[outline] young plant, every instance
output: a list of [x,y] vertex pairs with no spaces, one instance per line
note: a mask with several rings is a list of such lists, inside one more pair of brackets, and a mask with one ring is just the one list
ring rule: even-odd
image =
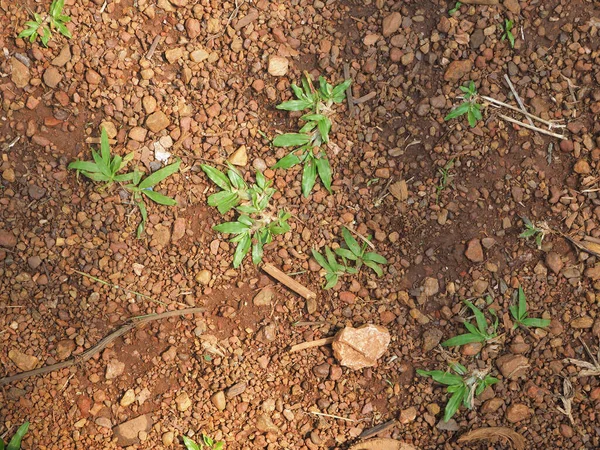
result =
[[525,230],[518,237],[526,239],[533,237],[538,248],[541,248],[541,245],[546,233],[542,229],[537,227],[526,217],[522,217],[525,226]]
[[454,159],[452,159],[447,162],[445,166],[438,168],[438,173],[440,174],[440,178],[438,186],[436,186],[436,203],[439,202],[439,198],[442,192],[445,190],[452,179],[452,175],[450,175],[450,171],[454,164]]
[[4,442],[0,437],[0,450],[20,450],[21,446],[21,442],[23,438],[28,431],[30,423],[25,421],[19,428],[6,447]]
[[455,336],[443,342],[441,345],[447,347],[461,346],[470,343],[478,342],[484,343],[498,336],[497,335],[498,317],[494,310],[490,308],[490,312],[495,319],[493,324],[489,324],[486,319],[484,313],[468,300],[463,301],[470,308],[474,315],[477,327],[468,321],[463,322],[464,326],[470,332],[468,333]]
[[501,37],[502,42],[503,41],[507,39],[508,39],[511,48],[514,48],[515,42],[515,38],[512,32],[512,31],[514,24],[513,20],[505,19],[503,27],[504,31]]
[[218,232],[236,235],[229,241],[237,244],[233,260],[233,267],[237,269],[252,246],[252,261],[256,266],[262,259],[264,245],[271,243],[274,236],[283,234],[291,230],[287,221],[292,215],[281,210],[275,218],[268,214],[263,214],[257,219],[253,218],[248,215],[242,214],[233,222],[227,222],[214,226],[213,229]]
[[320,146],[329,142],[329,133],[332,126],[331,117],[334,112],[332,108],[334,103],[341,103],[345,98],[345,92],[352,80],[347,80],[335,86],[329,84],[323,76],[319,77],[319,89],[314,87],[310,74],[306,72],[302,81],[302,88],[292,83],[292,87],[296,100],[290,100],[277,105],[277,109],[288,111],[296,111],[311,110],[300,119],[306,122],[298,133],[288,133],[277,136],[272,142],[275,147],[296,147],[293,151],[278,161],[272,168],[288,169],[300,163],[304,164],[302,179],[302,193],[307,198],[314,186],[318,174],[325,188],[331,193],[332,170],[326,152]]
[[147,210],[144,200],[149,199],[158,204],[168,206],[174,206],[177,204],[176,200],[157,192],[153,189],[156,185],[179,170],[181,161],[177,160],[176,162],[156,171],[142,179],[142,173],[136,170],[132,174],[132,183],[122,186],[132,193],[133,200],[139,208],[142,219],[137,228],[136,237],[140,238],[145,228],[147,220]]
[[[52,34],[51,29],[56,29],[64,36],[69,39],[73,36],[65,24],[71,20],[70,17],[62,14],[64,6],[64,0],[53,0],[48,15],[44,18],[39,14],[33,12],[34,20],[25,23],[26,28],[19,33],[18,38],[28,38],[32,44],[39,36],[42,43],[46,48]],[[50,26],[47,25],[49,22]]]
[[459,1],[457,1],[452,9],[449,10],[448,13],[451,17],[452,16],[459,10],[462,5],[463,4]]
[[549,319],[533,318],[528,317],[526,297],[522,287],[519,287],[517,297],[518,295],[518,303],[510,306],[509,309],[514,320],[513,329],[515,329],[520,326],[543,328],[549,326],[551,322]]
[[334,250],[336,254],[344,259],[344,263],[346,259],[356,262],[355,263],[355,269],[358,271],[363,264],[371,269],[380,277],[384,274],[379,264],[387,264],[387,259],[380,255],[374,252],[368,252],[366,251],[368,244],[366,242],[361,246],[353,236],[348,229],[344,227],[342,230],[342,235],[348,248],[337,248]]
[[270,199],[275,192],[274,188],[270,187],[272,183],[266,180],[263,174],[258,171],[256,175],[256,184],[249,188],[239,171],[229,164],[226,176],[220,171],[208,165],[201,165],[202,169],[210,179],[222,189],[222,190],[208,197],[208,202],[209,206],[217,207],[218,211],[223,215],[232,209],[238,207],[241,203],[246,202],[256,203],[259,210],[265,209]]
[[315,249],[312,249],[312,253],[314,258],[325,271],[326,284],[324,285],[324,289],[332,289],[338,282],[340,277],[347,273],[354,274],[358,271],[356,269],[345,265],[339,264],[334,254],[329,247],[325,247],[325,257]]
[[123,182],[132,181],[134,176],[134,172],[118,175],[119,172],[133,159],[134,153],[130,153],[123,158],[119,154],[111,158],[108,136],[105,129],[101,129],[101,149],[99,154],[92,148],[93,161],[82,161],[78,160],[73,162],[68,165],[68,169],[74,170],[93,181],[104,182],[106,187],[110,185],[114,182]]
[[459,87],[464,94],[464,102],[450,112],[444,119],[446,121],[459,117],[466,114],[467,116],[468,122],[471,127],[475,127],[478,121],[482,119],[481,109],[481,105],[477,103],[478,93],[474,82],[470,81],[468,87],[462,86]]
[[[422,376],[431,377],[434,381],[447,386],[446,391],[452,394],[446,405],[444,415],[444,422],[448,422],[455,414],[462,404],[468,409],[472,409],[475,396],[480,395],[487,387],[499,382],[497,378],[487,375],[487,371],[474,370],[470,375],[465,367],[458,363],[451,363],[448,371],[425,371],[417,368],[417,373]],[[454,371],[456,374],[451,373],[450,370]]]
[[222,450],[224,447],[224,442],[220,441],[216,442],[211,438],[203,433],[201,443],[197,443],[193,440],[185,436],[181,436],[183,440],[185,446],[187,450],[201,450],[205,448],[205,446],[207,450]]

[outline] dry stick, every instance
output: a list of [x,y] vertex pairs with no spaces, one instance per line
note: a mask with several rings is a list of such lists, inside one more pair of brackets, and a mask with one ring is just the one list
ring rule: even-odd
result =
[[499,117],[507,121],[532,130],[560,139],[565,139],[566,136],[562,135],[543,129],[521,122],[508,116],[502,115],[504,114],[499,114]]
[[154,39],[146,55],[146,59],[149,60],[151,59],[157,47],[162,39],[162,37],[159,33]]
[[319,416],[332,418],[350,422],[356,422],[356,420],[335,415],[311,411],[308,413]]
[[[352,85],[350,85],[346,90],[346,95],[350,114],[351,118],[354,115],[355,109],[353,93],[352,89]],[[350,77],[349,63],[344,63],[343,67],[344,71],[344,77],[346,80],[351,78]]]
[[508,104],[488,96],[481,95],[480,98],[494,104],[505,107],[514,111],[522,113],[528,117],[529,117],[552,128],[565,128],[565,125],[545,120],[528,112],[524,112],[520,110],[520,109]]
[[312,299],[316,298],[316,294],[312,291],[293,279],[276,267],[269,263],[263,263],[262,269],[267,273],[290,289],[297,293],[306,299]]
[[509,74],[504,74],[504,77],[516,100],[520,107],[521,111],[525,114],[527,119],[530,124],[530,125],[535,126],[532,120],[527,114],[528,114],[526,109],[522,101],[508,75]]
[[355,105],[356,104],[360,104],[368,101],[375,97],[376,97],[377,93],[373,91],[359,98],[354,100]]
[[108,346],[114,340],[136,327],[149,322],[171,317],[204,312],[206,308],[189,308],[187,309],[171,311],[159,314],[132,318],[129,323],[124,325],[98,342],[95,346],[87,350],[81,354],[69,360],[52,365],[43,367],[0,379],[0,387],[32,376],[41,375],[58,370],[70,367],[88,360]]
[[297,344],[291,347],[289,351],[291,353],[314,347],[318,347],[330,344],[334,341],[334,337],[327,337],[329,338],[324,338],[316,340],[304,342],[300,344]]

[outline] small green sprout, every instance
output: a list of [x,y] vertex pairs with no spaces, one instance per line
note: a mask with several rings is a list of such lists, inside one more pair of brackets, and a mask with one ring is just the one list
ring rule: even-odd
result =
[[215,442],[212,438],[204,434],[202,436],[202,440],[199,444],[190,438],[185,436],[181,436],[185,445],[187,450],[201,450],[205,448],[205,446],[207,450],[222,450],[224,447],[224,442],[222,441]]
[[526,239],[533,237],[538,248],[541,248],[541,245],[546,233],[543,229],[536,226],[526,217],[522,217],[525,226],[525,230],[518,237]]
[[20,450],[21,446],[21,441],[28,431],[30,424],[29,422],[24,422],[19,428],[6,447],[4,442],[0,437],[0,450],[16,450]]
[[[487,387],[499,382],[497,378],[487,375],[487,370],[474,370],[470,375],[464,366],[458,363],[451,363],[448,371],[428,371],[417,369],[417,373],[422,376],[431,377],[434,381],[447,386],[446,391],[452,394],[446,405],[444,415],[444,422],[448,422],[456,413],[462,404],[468,409],[472,409],[475,396],[480,395]],[[456,374],[450,373],[452,369]]]
[[504,31],[501,37],[502,42],[503,41],[507,39],[509,41],[511,48],[514,48],[515,44],[515,38],[512,32],[514,24],[513,20],[505,19],[503,29],[504,27]]
[[69,164],[68,169],[74,170],[86,177],[94,181],[106,183],[105,188],[115,182],[123,182],[132,181],[134,177],[134,172],[117,175],[134,157],[134,152],[127,154],[124,158],[118,155],[111,157],[108,135],[103,127],[101,133],[101,150],[99,155],[93,148],[92,151],[93,161],[82,161],[78,160]]
[[340,277],[347,273],[352,274],[358,273],[356,269],[339,263],[338,262],[335,255],[329,247],[325,247],[325,257],[315,249],[312,249],[312,253],[314,258],[325,271],[325,276],[326,284],[324,285],[324,289],[332,289],[338,282]]
[[348,229],[344,227],[342,230],[342,235],[348,248],[337,248],[334,250],[336,254],[344,259],[347,259],[355,262],[355,269],[359,270],[363,264],[371,269],[380,277],[384,274],[379,264],[387,264],[387,259],[380,255],[374,252],[367,252],[366,250],[369,243],[366,242],[361,246],[353,236]]
[[239,171],[230,164],[228,166],[227,175],[216,169],[210,166],[202,164],[201,168],[212,181],[223,190],[208,196],[208,202],[209,206],[217,207],[218,211],[223,215],[232,209],[238,207],[241,203],[250,201],[256,205],[254,213],[265,209],[269,201],[275,192],[275,189],[271,187],[272,182],[268,181],[261,172],[256,172],[256,184],[251,187],[247,185]]
[[293,151],[281,159],[274,165],[272,169],[287,169],[301,163],[304,165],[302,180],[302,193],[307,198],[314,186],[318,175],[327,191],[331,192],[332,173],[331,166],[325,151],[321,146],[329,142],[329,133],[332,126],[331,117],[334,112],[332,108],[334,103],[341,103],[345,98],[345,92],[352,80],[347,80],[335,86],[329,84],[323,76],[319,77],[319,89],[314,87],[310,74],[306,71],[302,81],[302,88],[292,83],[292,89],[297,100],[290,100],[277,105],[277,109],[288,111],[301,111],[310,109],[309,113],[300,118],[307,123],[296,133],[288,133],[277,136],[272,143],[275,147],[296,147]]
[[477,103],[478,93],[474,81],[470,81],[468,87],[460,86],[459,89],[464,93],[463,97],[465,101],[457,107],[452,110],[444,119],[446,121],[459,117],[466,114],[467,116],[468,122],[471,127],[475,127],[477,125],[477,121],[482,119],[481,109],[481,105]]
[[544,328],[549,326],[551,322],[549,319],[533,318],[528,317],[526,297],[522,287],[519,287],[517,296],[518,300],[517,304],[512,304],[509,308],[514,321],[513,330],[520,326],[529,327]]
[[448,13],[451,17],[452,16],[459,10],[462,5],[463,4],[459,1],[457,1],[452,9],[449,10]]
[[[44,18],[39,13],[33,13],[34,19],[25,23],[26,28],[19,33],[18,38],[28,38],[32,44],[39,36],[44,47],[47,47],[52,34],[51,29],[56,29],[64,36],[69,39],[73,36],[65,24],[72,19],[68,16],[62,14],[64,6],[64,0],[53,0],[48,16]],[[48,27],[47,23],[51,24]]]
[[237,244],[233,259],[233,267],[237,268],[240,264],[252,246],[252,261],[256,266],[262,259],[264,245],[268,244],[272,242],[273,236],[280,235],[290,231],[290,227],[287,221],[292,215],[281,210],[276,217],[266,214],[261,215],[257,220],[243,213],[233,222],[227,222],[213,226],[214,230],[223,233],[236,235],[230,241]]
[[440,178],[438,186],[436,186],[436,203],[439,202],[439,198],[441,194],[447,187],[451,181],[453,177],[450,173],[450,171],[454,165],[454,159],[450,159],[443,167],[438,168],[438,173],[440,174]]
[[467,320],[462,323],[469,332],[469,333],[459,335],[451,338],[443,342],[441,345],[447,347],[461,346],[470,343],[479,342],[484,343],[497,337],[497,333],[498,319],[497,315],[493,309],[489,309],[490,313],[495,319],[494,324],[489,324],[486,319],[484,313],[468,300],[463,301],[470,308],[474,315],[477,326],[475,326]]

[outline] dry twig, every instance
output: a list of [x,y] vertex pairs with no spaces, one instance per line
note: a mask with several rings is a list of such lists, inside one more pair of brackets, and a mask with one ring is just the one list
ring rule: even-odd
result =
[[563,393],[557,397],[559,397],[563,404],[563,408],[557,406],[557,410],[567,416],[572,424],[574,424],[574,419],[572,415],[572,400],[575,394],[573,387],[570,381],[566,378],[564,378],[563,383]]
[[291,347],[289,351],[291,353],[314,347],[318,347],[330,344],[334,341],[334,337],[327,337],[329,338],[324,338],[316,340],[304,342],[300,344],[297,344]]
[[516,100],[520,107],[521,111],[525,114],[527,119],[530,124],[530,125],[535,126],[524,105],[513,84],[508,75],[509,74],[505,74],[504,77]]

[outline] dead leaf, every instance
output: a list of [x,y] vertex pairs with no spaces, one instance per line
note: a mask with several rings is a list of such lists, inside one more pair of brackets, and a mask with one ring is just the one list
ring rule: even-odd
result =
[[572,415],[572,399],[574,398],[575,394],[572,384],[566,377],[563,381],[563,394],[558,396],[563,404],[563,408],[557,407],[558,411],[562,413],[567,416],[572,424],[574,424],[574,419]]
[[349,450],[419,450],[412,445],[405,442],[387,438],[377,438],[362,442],[361,442],[350,447]]
[[406,181],[402,180],[392,184],[389,188],[389,192],[397,199],[401,201],[406,201],[408,198],[408,190]]
[[522,435],[507,427],[487,427],[470,431],[459,438],[457,442],[469,442],[482,440],[501,439],[511,444],[512,447],[516,450],[524,450],[526,441]]

